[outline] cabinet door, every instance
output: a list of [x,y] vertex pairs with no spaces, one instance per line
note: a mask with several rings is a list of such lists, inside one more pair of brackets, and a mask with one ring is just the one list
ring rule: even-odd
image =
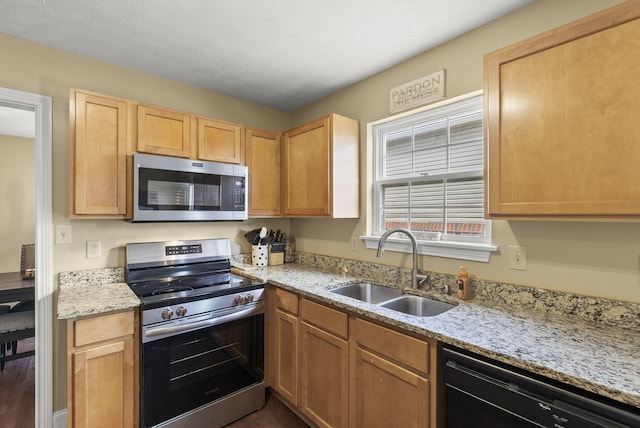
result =
[[635,4],[623,4],[492,53],[485,56],[486,135],[488,159],[488,182],[487,215],[496,218],[556,218],[623,217],[640,215],[640,180],[638,130],[640,119],[640,82],[630,76],[640,76],[640,46],[636,41],[640,32],[640,12]]
[[298,380],[298,318],[282,311],[276,310],[274,322],[275,336],[273,369],[274,369],[273,383],[272,387],[294,406],[297,406],[298,388],[297,384]]
[[415,427],[429,427],[429,389],[427,379],[422,377],[358,346],[355,351],[355,380],[354,384],[355,404],[355,427],[360,428]]
[[269,131],[247,128],[245,136],[246,154],[246,165],[248,166],[249,178],[249,217],[281,217],[281,188],[280,184],[281,158],[281,134]]
[[301,362],[301,397],[300,410],[312,421],[320,427],[348,427],[348,383],[349,379],[348,372],[349,367],[348,356],[349,351],[348,342],[302,321],[300,346]]
[[242,135],[242,127],[241,125],[208,119],[198,118],[198,149],[197,158],[204,160],[240,164],[242,159],[241,147]]
[[73,388],[74,392],[73,411],[73,428],[85,427],[92,428],[134,427],[134,406],[133,385],[134,373],[133,338],[125,341],[108,344],[78,352],[73,355]]
[[144,105],[138,105],[138,138],[137,147],[139,152],[189,158],[191,154],[191,119],[189,115],[179,112],[152,107]]
[[286,132],[283,144],[283,216],[305,216],[328,217],[331,213],[330,190],[330,155],[330,118],[326,117]]
[[94,218],[121,218],[127,216],[127,156],[129,140],[128,135],[128,105],[126,101],[76,91],[72,91],[70,99],[70,112],[72,136],[70,151],[70,217],[75,218],[89,217]]

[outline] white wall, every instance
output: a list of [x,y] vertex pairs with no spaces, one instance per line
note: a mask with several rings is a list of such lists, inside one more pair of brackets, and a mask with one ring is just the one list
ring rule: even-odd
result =
[[35,243],[35,141],[31,139],[4,135],[0,135],[0,198],[0,272],[15,272],[20,270],[21,244]]

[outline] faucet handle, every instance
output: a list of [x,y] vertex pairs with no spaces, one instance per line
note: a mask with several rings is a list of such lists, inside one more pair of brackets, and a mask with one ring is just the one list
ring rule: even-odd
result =
[[422,286],[426,282],[429,280],[429,275],[427,274],[418,274],[420,273],[416,274],[416,278],[420,280],[419,281],[418,285]]

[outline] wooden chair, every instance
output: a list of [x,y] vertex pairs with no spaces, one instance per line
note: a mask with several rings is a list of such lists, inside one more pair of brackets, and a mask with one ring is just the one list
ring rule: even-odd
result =
[[[5,363],[12,360],[35,355],[35,351],[33,350],[20,353],[17,352],[17,341],[35,336],[35,313],[32,309],[25,311],[11,312],[0,315],[0,372],[4,369]],[[12,353],[11,357],[7,354],[10,349]]]
[[[34,355],[34,351],[30,351],[22,353],[18,353],[17,348],[19,340],[34,337],[35,333],[35,315],[34,300],[19,301],[14,305],[0,305],[0,372],[4,369],[5,362],[16,359]],[[21,254],[20,269],[23,278],[33,278],[35,271],[35,244],[24,244],[21,248]],[[8,355],[9,351],[13,352],[11,356]]]

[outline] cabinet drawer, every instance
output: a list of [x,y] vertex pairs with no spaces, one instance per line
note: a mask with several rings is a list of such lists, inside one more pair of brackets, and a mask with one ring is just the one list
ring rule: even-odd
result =
[[79,319],[74,321],[73,332],[73,342],[75,347],[86,345],[125,336],[134,335],[134,315],[133,311],[116,313],[88,318]]
[[284,290],[280,288],[276,288],[276,293],[275,291],[276,299],[276,303],[277,307],[298,316],[299,309],[298,304],[298,296],[291,292]]
[[347,314],[317,303],[311,301],[306,299],[302,299],[301,308],[301,314],[303,321],[305,321],[315,325],[329,332],[346,339],[348,336],[348,318]]
[[408,367],[425,374],[429,373],[429,343],[358,318],[354,321],[355,329],[355,337],[357,342],[364,347],[390,358]]

